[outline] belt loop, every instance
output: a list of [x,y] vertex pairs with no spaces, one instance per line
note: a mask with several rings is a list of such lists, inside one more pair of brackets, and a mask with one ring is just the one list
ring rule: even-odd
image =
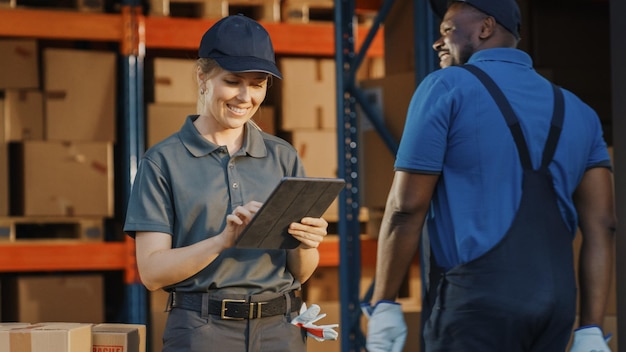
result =
[[202,297],[201,313],[201,317],[204,318],[208,318],[209,314],[209,293],[203,293],[201,297]]
[[288,317],[290,317],[291,309],[291,291],[290,291],[288,292],[287,292],[283,295],[285,299],[286,302],[285,307],[285,315]]
[[175,292],[169,292],[168,297],[166,304],[166,306],[164,312],[170,312],[174,304],[175,298],[174,299]]

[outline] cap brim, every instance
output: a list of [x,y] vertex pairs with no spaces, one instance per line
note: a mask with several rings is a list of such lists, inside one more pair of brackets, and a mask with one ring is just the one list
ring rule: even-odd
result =
[[272,62],[254,57],[215,57],[213,58],[220,66],[220,67],[228,71],[235,72],[262,72],[270,74],[281,80],[282,76],[276,65]]
[[430,4],[431,8],[435,15],[442,19],[444,16],[447,10],[449,1],[447,0],[430,0]]

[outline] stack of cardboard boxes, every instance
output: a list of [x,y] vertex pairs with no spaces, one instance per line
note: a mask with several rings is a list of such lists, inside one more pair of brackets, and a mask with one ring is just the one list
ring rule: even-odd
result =
[[[47,48],[42,50],[43,63],[39,62],[39,52],[36,40],[1,40],[0,45],[0,67],[0,89],[4,94],[0,116],[1,173],[0,188],[6,192],[0,192],[0,216],[45,217],[68,217],[77,216],[108,217],[113,216],[113,146],[116,129],[116,54],[107,52]],[[43,86],[39,82],[40,66],[42,70]]]
[[79,323],[39,323],[35,324],[21,323],[0,323],[0,351],[7,352],[146,352],[146,330],[144,325],[136,324],[96,324],[98,325]]
[[[1,39],[0,44],[0,237],[0,243],[30,240],[60,240],[67,241],[104,240],[104,221],[114,215],[113,165],[113,147],[116,137],[116,92],[117,80],[116,53],[103,51],[50,48],[39,48],[37,40],[23,39]],[[40,274],[4,276],[2,284],[2,321],[17,321],[31,323],[46,321],[73,321],[77,323],[99,323],[104,321],[104,277],[99,273],[63,274],[52,273]],[[40,331],[31,326],[28,331]]]

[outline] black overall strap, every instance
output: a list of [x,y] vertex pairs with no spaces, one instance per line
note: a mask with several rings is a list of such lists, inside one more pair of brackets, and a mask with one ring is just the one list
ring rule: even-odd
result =
[[[510,129],[517,147],[522,166],[526,170],[531,170],[533,169],[528,148],[518,119],[509,102],[501,90],[489,75],[479,68],[470,64],[460,66],[473,74],[483,83],[498,106],[504,117],[506,122]],[[551,126],[544,150],[540,170],[547,170],[548,165],[552,161],[562,128],[564,116],[564,100],[562,92],[556,85],[552,84],[554,95],[554,108],[551,122]]]

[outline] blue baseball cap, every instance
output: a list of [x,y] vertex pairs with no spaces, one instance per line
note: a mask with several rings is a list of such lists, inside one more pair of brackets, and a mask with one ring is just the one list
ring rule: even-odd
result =
[[198,52],[199,58],[209,58],[215,60],[223,69],[233,72],[265,72],[282,80],[282,76],[276,64],[274,49],[268,32],[258,22],[243,15],[231,15],[221,19],[208,29],[201,40]]
[[480,11],[495,18],[496,22],[500,24],[510,32],[514,34],[516,38],[520,39],[521,15],[519,7],[515,0],[430,0],[431,7],[435,14],[442,18],[443,18],[447,9],[452,3],[461,2],[471,5]]

